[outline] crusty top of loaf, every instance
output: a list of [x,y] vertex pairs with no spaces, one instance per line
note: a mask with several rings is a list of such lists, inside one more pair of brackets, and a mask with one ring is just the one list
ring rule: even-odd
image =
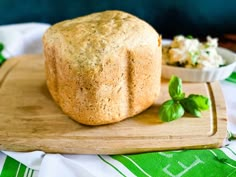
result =
[[[156,51],[157,41],[159,38],[158,34],[149,24],[142,20],[130,14],[120,11],[113,10],[111,11],[107,11],[96,13],[91,14],[86,16],[80,17],[70,20],[63,21],[54,25],[48,29],[44,36],[44,40],[49,44],[53,45],[56,43],[60,43],[60,55],[62,56],[67,55],[64,58],[68,60],[75,65],[75,68],[83,68],[83,73],[85,70],[89,70],[106,61],[100,61],[103,60],[109,59],[109,55],[115,55],[112,53],[117,53],[117,50],[126,49],[131,49],[137,47],[148,46],[152,49]],[[80,67],[76,67],[77,64]]]

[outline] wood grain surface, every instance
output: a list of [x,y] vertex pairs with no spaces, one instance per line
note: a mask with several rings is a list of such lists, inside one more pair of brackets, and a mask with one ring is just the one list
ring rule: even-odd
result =
[[201,118],[196,118],[186,113],[182,119],[167,123],[162,123],[159,119],[157,114],[161,103],[169,99],[168,90],[168,81],[162,80],[161,94],[155,104],[141,114],[118,123],[100,126],[88,126],[82,125],[74,121],[64,114],[52,99],[45,83],[44,64],[44,58],[40,55],[25,55],[8,60],[0,69],[0,150],[21,151],[28,151],[41,150],[50,153],[65,153],[88,154],[115,154],[138,153],[142,152],[184,149],[215,148],[221,147],[226,134],[226,127],[227,121],[225,104],[219,83],[184,83],[183,88],[187,95],[191,93],[202,94],[209,97],[212,102],[211,110],[203,112]]

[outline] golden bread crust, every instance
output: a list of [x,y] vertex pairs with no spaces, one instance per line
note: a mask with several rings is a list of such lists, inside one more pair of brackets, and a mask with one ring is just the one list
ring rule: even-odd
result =
[[143,111],[153,104],[159,93],[160,89],[161,67],[161,38],[155,30],[145,22],[138,18],[125,12],[117,11],[105,11],[57,23],[49,28],[44,35],[43,39],[45,62],[46,77],[48,88],[52,96],[66,114],[80,123],[90,125],[99,125],[117,122],[137,114]]

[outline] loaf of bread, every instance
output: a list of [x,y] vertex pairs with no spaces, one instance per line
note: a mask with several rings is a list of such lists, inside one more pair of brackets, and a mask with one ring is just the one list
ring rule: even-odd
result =
[[146,22],[130,14],[120,11],[113,10],[95,13],[85,16],[60,22],[49,28],[44,35],[43,40],[47,86],[54,100],[66,114],[79,123],[90,125],[98,125],[114,123],[138,114],[151,106],[159,94],[160,89],[161,69],[161,36]]

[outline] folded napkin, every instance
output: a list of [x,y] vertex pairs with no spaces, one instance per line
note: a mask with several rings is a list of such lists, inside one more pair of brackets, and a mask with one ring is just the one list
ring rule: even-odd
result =
[[5,48],[4,47],[3,55],[7,58],[8,58],[22,54],[33,53],[41,53],[42,51],[42,35],[45,31],[50,25],[49,24],[35,23],[21,23],[23,24],[12,25],[8,25],[0,26],[0,42],[4,44]]
[[[39,151],[24,153],[4,151],[0,152],[0,177],[14,176],[21,177],[107,177],[126,176],[130,177],[135,176],[181,177],[204,176],[211,177],[236,176],[236,143],[233,139],[236,134],[236,111],[235,107],[236,103],[236,90],[235,73],[228,81],[221,81],[220,83],[226,100],[228,117],[228,129],[230,133],[230,139],[225,141],[227,145],[222,148],[215,149],[195,150],[186,150],[159,152],[155,152],[127,155],[84,155],[50,154]],[[0,26],[0,42],[4,43],[5,47],[3,55],[7,58],[21,54],[30,53],[38,53],[42,52],[42,46],[41,39],[43,32],[51,25],[39,23],[27,23],[23,24]]]

